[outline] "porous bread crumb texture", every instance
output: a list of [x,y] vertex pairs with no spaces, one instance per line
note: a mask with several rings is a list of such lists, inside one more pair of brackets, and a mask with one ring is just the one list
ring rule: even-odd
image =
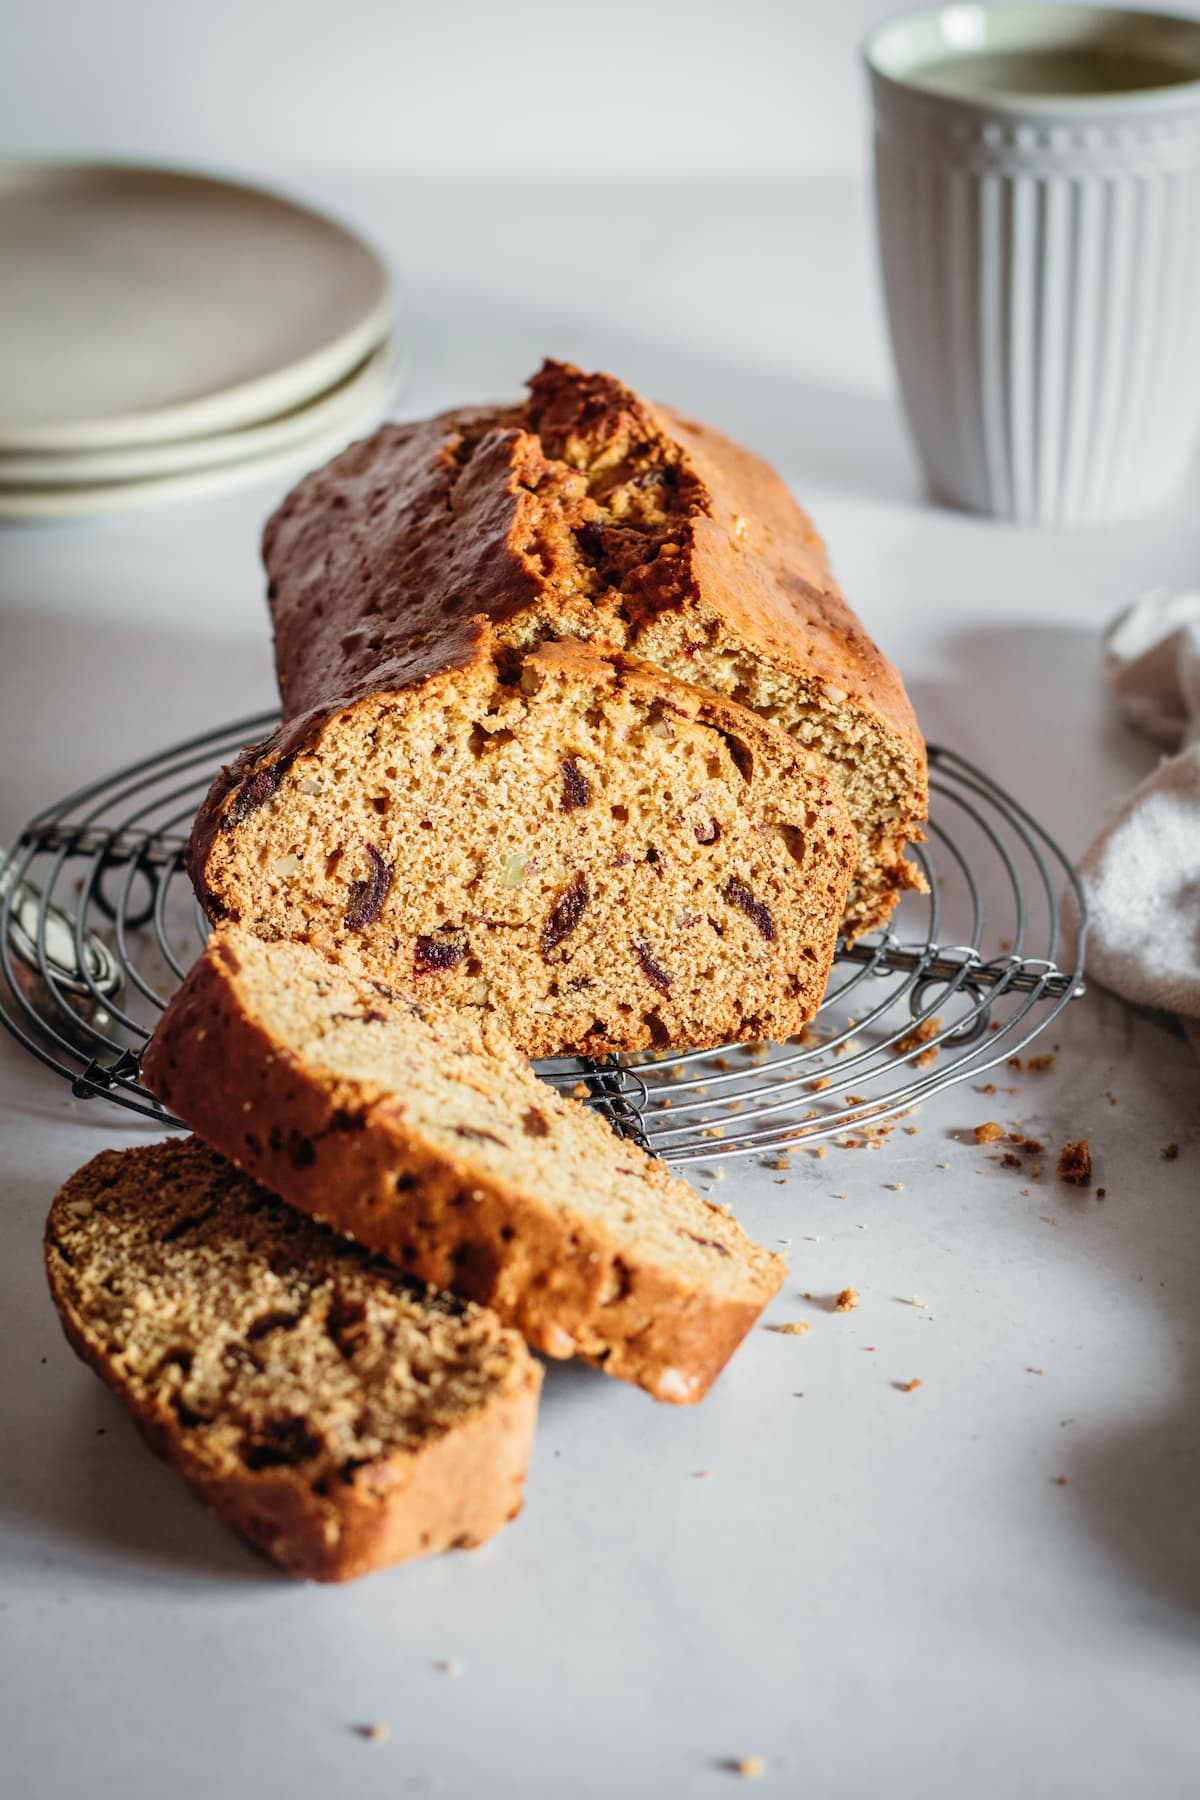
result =
[[1086,1186],[1090,1184],[1092,1177],[1092,1166],[1088,1138],[1083,1138],[1077,1141],[1064,1141],[1057,1163],[1057,1173],[1059,1178],[1074,1185]]
[[532,381],[528,401],[512,407],[454,412],[416,425],[386,427],[301,483],[270,522],[263,542],[274,616],[279,680],[288,717],[375,684],[391,658],[417,644],[434,647],[451,623],[485,612],[503,642],[521,648],[565,636],[597,639],[631,652],[688,682],[751,707],[821,754],[844,794],[858,834],[858,869],[846,902],[845,929],[850,938],[886,921],[901,891],[924,884],[903,853],[926,815],[925,750],[900,679],[868,637],[834,584],[823,543],[782,482],[768,466],[719,434],[645,400],[613,378],[550,361]]
[[373,981],[295,942],[266,943],[240,927],[223,927],[213,938],[170,1005],[144,1058],[143,1079],[186,1123],[280,1194],[423,1278],[485,1302],[551,1357],[582,1356],[674,1403],[700,1399],[783,1279],[785,1263],[748,1240],[735,1218],[613,1131],[600,1116],[542,1083],[488,1021],[424,1017],[412,998],[392,999]]
[[939,1054],[939,1045],[931,1040],[937,1039],[943,1031],[943,1021],[939,1015],[921,1021],[894,1043],[892,1050],[894,1055],[912,1059],[917,1068],[933,1065]]
[[482,1541],[519,1510],[541,1375],[520,1338],[481,1308],[413,1282],[288,1207],[195,1139],[175,1141],[99,1155],[68,1181],[50,1209],[45,1248],[50,1285],[70,1342],[121,1397],[152,1444],[180,1469],[219,1513],[292,1574],[336,1581],[408,1556]]
[[483,641],[470,668],[354,704],[312,729],[288,754],[270,746],[228,780],[199,855],[202,890],[213,913],[241,920],[266,938],[299,938],[324,951],[367,958],[392,987],[412,987],[426,1008],[487,1013],[531,1055],[713,1044],[733,1039],[786,1038],[817,1010],[827,977],[855,849],[843,802],[812,759],[772,726],[619,658],[609,661],[582,644],[546,646],[526,657],[492,652]]

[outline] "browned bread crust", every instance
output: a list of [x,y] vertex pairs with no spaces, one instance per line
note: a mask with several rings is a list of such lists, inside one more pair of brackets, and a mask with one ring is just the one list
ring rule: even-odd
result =
[[487,621],[459,621],[434,646],[408,647],[389,662],[389,686],[300,716],[220,778],[200,814],[189,863],[210,917],[241,921],[266,938],[304,939],[332,955],[362,955],[394,990],[413,985],[424,1006],[489,1013],[530,1056],[789,1038],[816,1012],[823,994],[856,850],[844,802],[815,757],[766,719],[619,654],[573,639],[521,651],[497,647]]
[[143,1060],[143,1079],[195,1130],[289,1200],[415,1274],[485,1303],[550,1357],[581,1356],[666,1401],[689,1402],[701,1398],[784,1278],[783,1261],[750,1242],[729,1212],[707,1201],[589,1111],[540,1082],[512,1049],[455,1021],[424,1021],[413,1003],[389,1000],[371,983],[328,963],[302,944],[262,942],[235,927],[217,932],[172,1001]]
[[691,682],[763,711],[821,754],[846,796],[859,833],[860,863],[845,915],[851,937],[885,921],[901,891],[921,880],[902,854],[927,814],[925,748],[900,678],[862,628],[833,580],[822,541],[783,483],[765,463],[717,432],[647,402],[612,377],[549,361],[532,383],[529,401],[506,408],[461,409],[418,424],[387,425],[300,483],[268,524],[264,539],[281,693],[288,718],[393,684],[413,654],[453,655],[457,632],[475,614],[487,615],[502,642],[519,645],[568,636],[601,638]]
[[195,1139],[172,1141],[94,1157],[57,1194],[46,1223],[45,1254],[50,1288],[68,1340],[121,1400],[152,1447],[182,1474],[212,1509],[292,1576],[338,1582],[405,1559],[482,1542],[520,1510],[542,1373],[518,1338],[483,1310],[418,1287],[280,1203]]

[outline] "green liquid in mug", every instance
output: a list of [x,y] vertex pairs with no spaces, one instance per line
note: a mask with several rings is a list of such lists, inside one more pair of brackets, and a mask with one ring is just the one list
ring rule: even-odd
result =
[[940,92],[975,97],[999,94],[1011,96],[1072,97],[1133,92],[1158,88],[1200,78],[1200,72],[1142,53],[1081,45],[1041,49],[981,51],[938,59],[913,72],[919,83]]

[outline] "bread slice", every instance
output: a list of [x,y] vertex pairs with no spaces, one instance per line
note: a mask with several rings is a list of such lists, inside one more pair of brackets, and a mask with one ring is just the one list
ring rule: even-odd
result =
[[467,621],[454,640],[395,661],[383,686],[295,721],[225,774],[208,799],[192,839],[191,868],[210,916],[243,921],[263,937],[304,939],[328,954],[359,954],[393,990],[412,985],[425,1007],[485,1012],[531,1056],[787,1038],[817,1011],[824,990],[854,858],[854,837],[840,795],[811,756],[775,727],[727,701],[705,696],[628,659],[575,642],[499,654],[487,625]]
[[700,1399],[784,1278],[784,1262],[750,1242],[730,1212],[707,1201],[592,1112],[534,1077],[519,1054],[465,1022],[425,1020],[412,1000],[394,1000],[297,943],[267,943],[229,926],[216,933],[168,1007],[143,1061],[143,1077],[154,1092],[200,1134],[290,1201],[420,1277],[486,1303],[550,1357],[581,1356],[667,1401]]
[[302,482],[269,523],[264,540],[280,687],[288,717],[385,676],[390,659],[416,641],[435,646],[457,619],[485,611],[501,641],[522,648],[547,638],[600,638],[691,683],[754,708],[820,754],[847,802],[858,833],[858,866],[845,906],[848,939],[885,922],[902,890],[922,883],[903,851],[927,813],[925,748],[901,680],[846,605],[812,523],[772,468],[719,433],[647,401],[612,377],[547,361],[521,405],[460,410],[415,424],[387,425]]
[[271,1197],[212,1150],[193,1140],[175,1140],[96,1157],[67,1182],[49,1210],[45,1246],[49,1284],[69,1342],[121,1399],[153,1447],[177,1468],[216,1512],[291,1575],[340,1582],[402,1559],[481,1542],[519,1512],[542,1372],[518,1337],[483,1309],[414,1284]]

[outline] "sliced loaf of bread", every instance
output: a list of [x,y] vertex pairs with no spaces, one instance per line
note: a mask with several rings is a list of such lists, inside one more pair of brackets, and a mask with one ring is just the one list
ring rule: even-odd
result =
[[785,1264],[750,1241],[728,1210],[711,1203],[578,1102],[560,1096],[531,1072],[523,1056],[468,1020],[424,1019],[418,1006],[292,942],[265,943],[241,928],[218,930],[168,1007],[143,1061],[143,1079],[189,1126],[281,1195],[415,1275],[487,1304],[550,1357],[581,1356],[671,1402],[700,1399],[782,1281]]
[[527,655],[497,648],[489,625],[468,621],[392,662],[368,691],[305,714],[222,774],[201,812],[191,844],[190,868],[210,917],[244,922],[264,937],[303,939],[329,954],[362,956],[394,990],[411,985],[424,1006],[488,1014],[531,1056],[789,1038],[814,1014],[823,995],[856,851],[843,798],[811,754],[766,720],[622,657],[576,642],[545,645]]
[[97,1156],[67,1182],[50,1209],[44,1246],[50,1287],[69,1342],[121,1399],[150,1443],[186,1477],[212,1509],[290,1574],[323,1581],[344,1580],[403,1559],[483,1541],[520,1510],[542,1372],[519,1337],[484,1309],[413,1283],[270,1196],[218,1154],[194,1140],[179,1140]]
[[444,643],[456,620],[483,611],[502,642],[526,649],[540,640],[573,637],[602,640],[685,681],[755,708],[821,755],[858,829],[858,865],[848,897],[844,928],[848,938],[885,923],[903,889],[923,884],[903,852],[927,814],[926,748],[899,676],[869,637],[835,584],[821,538],[780,477],[756,456],[707,426],[643,398],[614,377],[551,361],[533,378],[527,400],[510,406],[458,409],[431,420],[385,426],[300,482],[267,525],[263,542],[284,716],[292,717],[366,682],[385,683],[392,660],[412,643]]

